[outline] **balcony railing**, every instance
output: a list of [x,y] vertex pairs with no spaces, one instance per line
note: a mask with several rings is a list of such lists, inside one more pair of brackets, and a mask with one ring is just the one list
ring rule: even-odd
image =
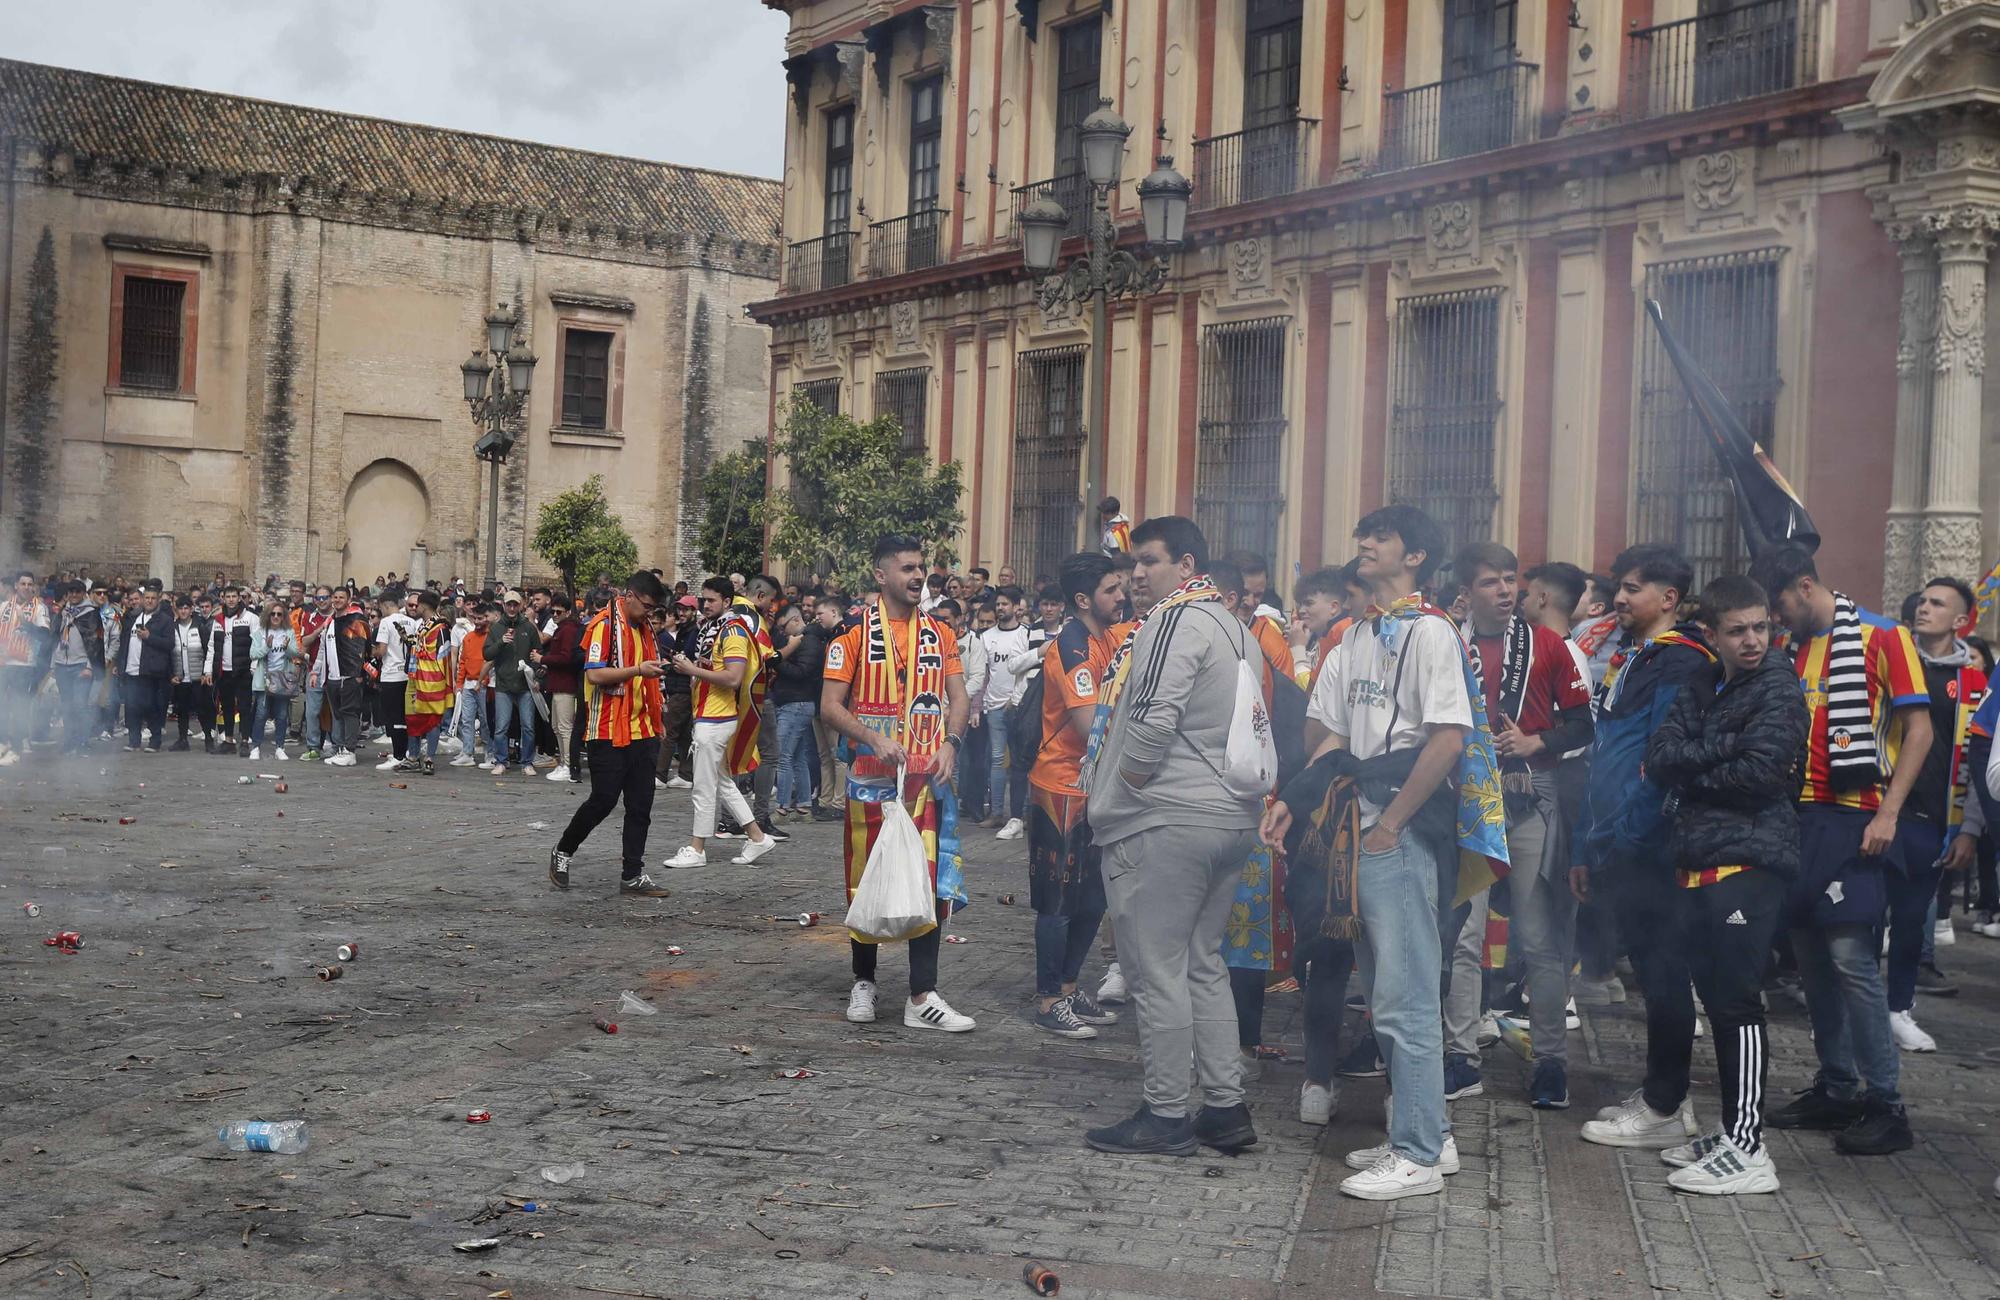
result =
[[1019,216],[1029,205],[1043,198],[1053,199],[1063,207],[1069,219],[1064,237],[1079,236],[1087,230],[1093,200],[1091,187],[1084,174],[1077,172],[1013,188],[1013,240],[1019,242]]
[[1197,210],[1213,209],[1297,192],[1312,182],[1311,145],[1317,120],[1296,117],[1196,142],[1192,205]]
[[879,278],[936,266],[943,257],[947,210],[931,207],[903,217],[872,223],[869,228],[869,275]]
[[1538,65],[1515,61],[1484,71],[1386,94],[1384,137],[1378,167],[1386,172],[1494,150],[1536,139],[1540,120],[1537,108]]
[[1812,5],[1802,18],[1799,0],[1756,0],[1738,7],[1633,31],[1629,40],[1625,100],[1628,116],[1649,118],[1708,107],[1793,88],[1810,79],[1815,57]]
[[792,293],[806,293],[848,285],[852,278],[852,249],[855,236],[853,232],[837,232],[815,239],[794,243],[788,248],[784,281],[785,291]]

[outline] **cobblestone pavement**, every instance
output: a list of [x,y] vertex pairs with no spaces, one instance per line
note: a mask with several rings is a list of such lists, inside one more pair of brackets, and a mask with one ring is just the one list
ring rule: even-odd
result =
[[[974,907],[953,922],[942,991],[981,1025],[966,1037],[843,1021],[847,961],[838,924],[801,930],[790,915],[841,910],[834,828],[810,826],[763,864],[673,873],[667,901],[616,898],[612,824],[587,845],[567,896],[547,889],[544,858],[579,789],[449,768],[432,778],[184,755],[115,754],[0,771],[0,1187],[0,1296],[213,1296],[1021,1296],[1024,1260],[1050,1263],[1069,1297],[1512,1296],[1999,1296],[2000,944],[1966,933],[1942,957],[1966,991],[1918,1008],[1943,1050],[1905,1063],[1920,1144],[1893,1159],[1846,1160],[1817,1135],[1775,1135],[1784,1191],[1740,1200],[1677,1197],[1652,1155],[1590,1148],[1574,1136],[1583,1118],[1633,1085],[1643,1031],[1633,1005],[1590,1014],[1573,1047],[1572,1111],[1530,1111],[1521,1066],[1501,1050],[1487,1058],[1487,1095],[1454,1106],[1464,1169],[1444,1196],[1378,1206],[1339,1197],[1340,1154],[1379,1140],[1380,1083],[1349,1084],[1334,1128],[1319,1134],[1296,1121],[1297,1063],[1271,1064],[1251,1090],[1264,1145],[1240,1159],[1128,1160],[1087,1153],[1079,1132],[1136,1104],[1136,1039],[1129,1018],[1089,1045],[1050,1040],[1029,1026],[1031,913],[995,896],[1025,890],[1022,846],[968,835]],[[229,1155],[213,1136],[229,1118],[308,1117],[313,1145],[302,1156]],[[1799,1012],[1777,1019],[1773,1092],[1807,1081],[1811,1051]],[[688,827],[686,794],[662,792],[652,842],[657,861]],[[1297,1051],[1297,998],[1273,996],[1266,1038]],[[312,977],[351,938],[362,952],[338,983]],[[67,957],[40,942],[59,929],[81,930],[88,946]],[[656,1000],[657,1016],[619,1015],[622,989]],[[883,1004],[893,1009],[904,960],[885,956]],[[555,1187],[536,1171],[572,1161],[586,1172]],[[452,1244],[489,1235],[498,1248],[460,1255]],[[291,792],[236,779],[283,772]],[[1714,1113],[1712,1077],[1701,1078],[1697,1106]]]

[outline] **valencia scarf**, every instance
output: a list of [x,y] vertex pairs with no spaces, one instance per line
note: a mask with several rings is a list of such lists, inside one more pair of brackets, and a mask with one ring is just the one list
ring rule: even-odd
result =
[[[587,671],[583,676],[587,701],[598,695],[606,698],[602,710],[611,718],[608,737],[616,748],[628,747],[633,741],[633,718],[636,710],[645,710],[645,716],[656,720],[653,734],[658,734],[657,723],[663,708],[663,693],[659,678],[635,677],[608,687],[590,684]],[[605,626],[609,667],[624,669],[659,657],[650,626],[632,624],[622,613],[622,600],[615,597],[584,631],[583,642],[589,644],[599,624]]]
[[1835,791],[1854,791],[1880,784],[1882,776],[1868,687],[1866,640],[1856,604],[1846,596],[1835,591],[1833,624],[1830,630],[1826,667],[1826,709],[1829,783]]
[[1221,601],[1220,593],[1206,575],[1196,574],[1155,605],[1133,625],[1114,653],[1105,674],[1084,757],[1079,766],[1078,787],[1086,792],[1090,790],[1102,744],[1108,732],[1112,713],[1125,687],[1131,666],[1131,655],[1139,631],[1151,620],[1169,608],[1204,600]]
[[445,664],[448,648],[448,624],[433,618],[406,644],[408,658],[405,713],[408,735],[413,739],[427,734],[440,726],[453,694]]
[[[1533,637],[1527,621],[1517,613],[1511,617],[1502,634],[1503,652],[1500,680],[1499,701],[1502,714],[1518,722],[1525,699],[1526,684],[1533,666]],[[1468,651],[1476,680],[1481,683],[1483,696],[1484,668],[1477,636],[1467,638]]]

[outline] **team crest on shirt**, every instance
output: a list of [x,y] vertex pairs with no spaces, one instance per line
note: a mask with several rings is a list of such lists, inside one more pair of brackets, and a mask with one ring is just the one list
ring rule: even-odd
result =
[[941,743],[943,736],[943,701],[934,692],[924,692],[915,696],[910,706],[906,747],[912,751],[922,753],[932,751]]
[[826,668],[835,671],[840,671],[845,669],[846,647],[843,641],[835,641],[829,645],[826,654]]

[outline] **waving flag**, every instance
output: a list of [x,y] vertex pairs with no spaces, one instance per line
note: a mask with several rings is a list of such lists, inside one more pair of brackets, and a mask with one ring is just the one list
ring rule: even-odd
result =
[[1682,382],[1719,463],[1732,484],[1738,505],[1738,520],[1752,556],[1782,542],[1795,541],[1814,551],[1820,543],[1820,533],[1793,489],[1748,432],[1720,390],[1672,335],[1659,302],[1648,298],[1645,307]]

